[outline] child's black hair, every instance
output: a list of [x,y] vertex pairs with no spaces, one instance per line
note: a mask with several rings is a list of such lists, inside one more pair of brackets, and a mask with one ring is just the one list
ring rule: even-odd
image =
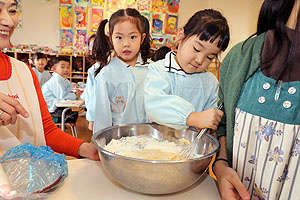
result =
[[55,65],[59,63],[60,61],[64,61],[70,63],[70,58],[63,56],[58,56],[60,57],[56,57],[53,61],[53,65]]
[[34,63],[35,58],[36,59],[40,59],[45,58],[47,61],[47,56],[45,54],[38,52],[34,54],[33,54],[31,58],[32,62]]
[[230,38],[230,33],[228,24],[226,18],[218,11],[211,9],[206,9],[197,12],[190,18],[183,28],[184,30],[184,36],[183,41],[194,35],[198,36],[200,40],[207,41],[211,42],[212,43],[217,39],[219,39],[217,46],[218,47],[223,51],[225,51],[228,46]]
[[166,46],[163,46],[161,47],[155,51],[155,52],[152,58],[153,61],[157,61],[163,59],[164,59],[166,54],[172,50],[170,48]]
[[91,40],[94,39],[95,39],[96,35],[97,34],[93,34],[89,37],[88,42],[88,46],[90,46]]
[[[144,17],[136,9],[130,8],[125,9],[121,9],[112,14],[109,20],[109,34],[111,36],[114,30],[114,26],[118,23],[128,20],[136,24],[138,30],[141,34],[146,33],[146,36],[140,48],[142,58],[145,63],[149,56],[151,43],[151,39],[149,31],[149,24],[148,20]],[[105,33],[105,26],[108,21],[106,18],[100,24],[97,30],[96,35],[94,42],[93,48],[92,55],[97,62],[99,62],[100,66],[95,72],[95,77],[100,71],[100,70],[110,62],[111,56],[113,49],[113,47],[109,38]]]

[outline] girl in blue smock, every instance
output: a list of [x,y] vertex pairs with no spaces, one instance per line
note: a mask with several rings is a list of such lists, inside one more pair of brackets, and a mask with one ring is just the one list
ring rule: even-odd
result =
[[116,11],[109,20],[109,35],[106,37],[104,29],[108,20],[103,20],[99,25],[93,47],[93,54],[100,66],[96,71],[96,83],[95,92],[96,96],[95,109],[94,133],[104,128],[114,125],[129,123],[142,123],[147,122],[144,106],[143,94],[144,82],[148,69],[147,57],[150,57],[150,33],[145,31],[145,24],[150,22],[135,9],[127,8]]
[[207,71],[209,64],[218,57],[219,53],[227,48],[230,36],[227,21],[219,12],[211,9],[199,11],[192,16],[184,27],[179,30],[177,37],[177,45],[178,43],[177,53],[173,52],[166,53],[165,59],[156,62],[149,65],[149,72],[145,81],[145,88],[144,93],[146,113],[151,121],[177,129],[182,129],[191,126],[198,128],[208,128],[217,129],[217,126],[221,119],[223,112],[216,109],[218,86],[218,82],[215,76],[211,73]]

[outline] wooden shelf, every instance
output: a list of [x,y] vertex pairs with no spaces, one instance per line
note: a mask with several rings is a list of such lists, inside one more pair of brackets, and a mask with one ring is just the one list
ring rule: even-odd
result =
[[[87,71],[89,67],[90,67],[89,62],[85,55],[76,55],[76,56],[68,54],[61,54],[45,53],[43,54],[47,55],[48,61],[48,70],[50,71],[53,64],[53,59],[57,57],[62,56],[68,57],[70,58],[70,62],[71,70],[69,80],[72,82],[84,82],[85,84],[87,77]],[[11,57],[13,57],[24,62],[30,66],[29,59],[31,59],[32,55],[34,54],[33,52],[13,51],[5,51],[1,52]],[[83,75],[79,77],[73,76],[72,76],[73,74],[76,75]],[[79,71],[74,71],[77,70]]]

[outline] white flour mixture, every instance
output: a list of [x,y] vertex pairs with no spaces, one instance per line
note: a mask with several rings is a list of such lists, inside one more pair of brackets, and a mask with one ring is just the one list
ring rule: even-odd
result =
[[170,142],[166,140],[156,139],[151,137],[143,136],[130,136],[128,137],[123,137],[118,140],[114,139],[107,145],[106,145],[104,149],[119,155],[135,158],[141,159],[152,160],[170,160],[182,150],[183,144],[187,142],[186,140],[181,142],[181,144],[177,144],[173,142]]

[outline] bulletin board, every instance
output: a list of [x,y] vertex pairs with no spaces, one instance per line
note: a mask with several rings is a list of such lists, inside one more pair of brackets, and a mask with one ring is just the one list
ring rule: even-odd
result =
[[180,0],[59,0],[59,9],[60,45],[63,49],[65,47],[70,47],[78,49],[83,48],[86,44],[87,38],[96,32],[99,24],[104,19],[108,19],[116,10],[123,8],[136,8],[143,16],[147,17],[150,23],[153,42],[153,46],[151,47],[157,48],[164,45],[171,47],[175,47],[176,36],[178,29],[178,22],[179,6]]

